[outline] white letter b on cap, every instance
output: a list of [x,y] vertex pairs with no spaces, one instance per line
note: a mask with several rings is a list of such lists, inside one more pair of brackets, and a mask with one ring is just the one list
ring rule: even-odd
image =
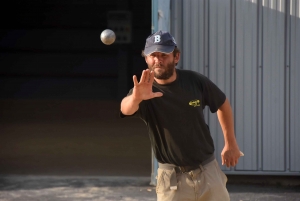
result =
[[155,41],[154,42],[156,43],[161,41],[160,37],[161,39],[160,35],[155,35]]

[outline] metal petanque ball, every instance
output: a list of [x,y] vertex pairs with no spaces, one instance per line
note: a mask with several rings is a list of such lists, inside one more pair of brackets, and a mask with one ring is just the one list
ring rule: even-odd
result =
[[110,29],[106,29],[103,31],[102,32],[100,36],[101,41],[106,45],[110,45],[115,42],[116,37],[115,33],[111,30]]

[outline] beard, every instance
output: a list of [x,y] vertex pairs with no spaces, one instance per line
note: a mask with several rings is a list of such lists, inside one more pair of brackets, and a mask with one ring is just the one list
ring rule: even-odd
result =
[[148,65],[148,68],[152,71],[154,72],[154,77],[157,79],[166,80],[170,78],[174,73],[175,66],[175,62],[174,61],[169,63],[165,66],[164,66],[160,64],[156,64],[152,66]]

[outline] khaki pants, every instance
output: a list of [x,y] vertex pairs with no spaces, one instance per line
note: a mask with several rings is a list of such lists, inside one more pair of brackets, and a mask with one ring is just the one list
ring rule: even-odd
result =
[[177,181],[177,190],[170,190],[170,181],[172,170],[169,170],[158,168],[157,184],[156,188],[157,198],[158,201],[228,201],[230,200],[228,192],[226,188],[227,177],[222,171],[219,166],[216,160],[213,161],[197,169],[190,172],[182,173],[176,173]]

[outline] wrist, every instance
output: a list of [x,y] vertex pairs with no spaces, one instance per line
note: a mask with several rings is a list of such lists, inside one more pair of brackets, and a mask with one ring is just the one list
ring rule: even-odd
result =
[[137,96],[132,95],[131,98],[132,103],[135,104],[139,105],[143,100],[139,98],[135,97]]
[[232,137],[226,138],[225,141],[225,145],[230,146],[237,145],[237,143],[235,137],[234,136]]

